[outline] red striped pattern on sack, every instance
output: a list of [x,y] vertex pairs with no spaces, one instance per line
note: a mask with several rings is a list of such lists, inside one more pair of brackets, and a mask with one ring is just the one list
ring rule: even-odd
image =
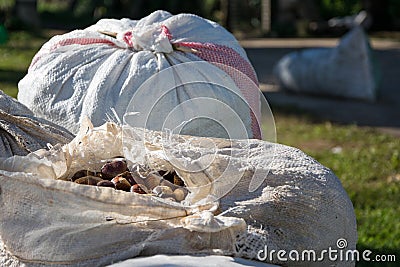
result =
[[115,45],[112,41],[106,39],[98,38],[71,38],[67,39],[64,39],[59,41],[52,45],[49,49],[44,51],[40,50],[34,57],[31,63],[29,68],[33,67],[40,59],[44,54],[47,54],[59,48],[59,47],[77,44],[82,45],[100,44],[104,44],[112,46],[116,46]]
[[226,46],[209,43],[185,42],[178,42],[179,45],[194,49],[199,52],[195,54],[195,55],[204,60],[215,65],[227,73],[231,77],[238,87],[251,108],[250,113],[252,122],[251,123],[253,138],[261,139],[262,137],[259,121],[261,117],[259,93],[259,84],[254,70],[250,63],[234,50]]
[[54,50],[62,46],[72,45],[77,44],[81,45],[100,44],[105,44],[113,46],[116,45],[111,41],[106,39],[100,38],[69,38],[71,39],[66,39],[62,40],[54,45],[50,48],[50,51]]
[[165,25],[162,25],[161,28],[161,33],[165,35],[170,40],[173,38],[172,35],[169,30]]

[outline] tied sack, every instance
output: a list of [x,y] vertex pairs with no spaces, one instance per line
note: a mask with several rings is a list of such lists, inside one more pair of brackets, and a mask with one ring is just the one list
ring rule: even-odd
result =
[[[49,120],[66,128],[76,134],[83,119],[86,115],[96,127],[106,122],[110,114],[115,115],[121,120],[126,112],[138,112],[136,119],[141,124],[136,126],[156,130],[162,130],[163,124],[175,107],[180,106],[179,110],[172,115],[178,121],[175,125],[188,120],[183,114],[195,114],[199,116],[215,118],[215,114],[220,114],[221,102],[239,116],[246,130],[246,135],[240,138],[262,138],[259,126],[260,116],[260,96],[256,74],[244,51],[232,34],[216,23],[191,14],[172,15],[164,11],[157,11],[140,20],[120,19],[103,19],[86,29],[74,31],[51,38],[33,58],[27,74],[19,83],[18,100],[32,110],[35,115]],[[228,137],[222,128],[234,128],[231,118],[222,116],[218,124],[211,120],[199,119],[187,126],[181,133],[200,136]],[[192,101],[186,105],[179,105],[199,98],[209,98],[217,101]],[[153,79],[151,85],[146,86],[146,81],[158,74],[162,74],[157,78]],[[180,65],[184,65],[179,69],[173,68]],[[129,110],[130,101],[134,102]]]
[[336,47],[330,48],[314,48],[306,49],[290,53],[284,56],[274,67],[274,75],[282,88],[292,92],[355,99],[372,102],[376,101],[381,78],[381,71],[371,48],[368,37],[362,27],[357,26],[341,38],[339,43]]
[[[86,125],[74,140],[65,146],[55,146],[49,151],[38,151],[27,156],[10,158],[0,161],[0,265],[5,266],[15,266],[21,262],[31,266],[101,266],[133,257],[161,254],[208,255],[226,255],[257,260],[260,252],[267,250],[304,251],[315,250],[317,256],[329,247],[334,248],[338,239],[346,239],[348,249],[355,249],[357,240],[356,223],[353,206],[339,180],[331,171],[297,149],[283,145],[257,140],[234,140],[184,136],[171,136],[165,139],[162,133],[138,128],[124,129],[112,123],[96,128]],[[150,195],[144,195],[115,190],[111,188],[83,185],[64,180],[79,169],[99,169],[103,160],[122,155],[125,151],[126,158],[134,152],[136,160],[133,164],[144,164],[156,170],[170,171],[174,169],[187,186],[190,192],[184,201],[176,202]],[[275,258],[263,258],[266,262],[291,266],[354,266],[354,262],[346,261],[330,262],[326,256],[320,261],[307,261],[282,262]],[[211,158],[211,163],[195,172],[178,168],[176,162],[193,162],[193,166],[200,166]],[[248,190],[252,179],[261,179],[261,185],[253,191]],[[242,174],[239,180],[230,181],[238,173]],[[206,145],[211,141],[215,143],[213,147]]]

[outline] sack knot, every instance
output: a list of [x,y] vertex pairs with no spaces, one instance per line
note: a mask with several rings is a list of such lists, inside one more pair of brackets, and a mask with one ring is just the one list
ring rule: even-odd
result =
[[121,40],[126,43],[128,47],[132,48],[136,51],[152,51],[158,53],[172,53],[173,49],[171,42],[172,36],[168,28],[164,25],[158,25],[150,25],[143,27],[136,27],[132,29],[117,35],[117,39]]

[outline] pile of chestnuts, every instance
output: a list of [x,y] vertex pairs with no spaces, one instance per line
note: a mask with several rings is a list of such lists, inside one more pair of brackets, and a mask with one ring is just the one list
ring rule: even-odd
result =
[[116,158],[106,162],[97,173],[95,172],[87,170],[81,170],[75,173],[69,180],[76,183],[84,185],[89,185],[101,187],[110,187],[119,190],[140,194],[147,194],[152,195],[173,201],[180,202],[185,199],[188,193],[183,180],[179,178],[175,172],[157,171],[152,171],[142,166],[139,166],[132,171],[129,170],[125,158]]

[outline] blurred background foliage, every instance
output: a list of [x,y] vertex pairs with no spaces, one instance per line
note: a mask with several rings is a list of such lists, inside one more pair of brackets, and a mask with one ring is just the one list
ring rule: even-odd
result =
[[358,12],[362,9],[362,6],[361,1],[353,0],[338,0],[334,1],[330,0],[323,0],[319,1],[315,1],[319,8],[322,17],[326,19],[327,19],[338,16],[345,16],[350,14],[354,14]]
[[1,21],[8,29],[35,28],[56,28],[68,30],[92,24],[101,18],[109,17],[118,18],[126,17],[136,19],[143,17],[156,10],[163,9],[175,14],[180,13],[193,13],[212,20],[218,22],[239,37],[272,37],[329,35],[340,36],[345,29],[332,29],[326,25],[328,20],[334,17],[343,17],[355,15],[362,10],[366,10],[372,19],[371,31],[381,30],[390,31],[400,29],[400,0],[271,0],[171,0],[167,1],[163,0],[0,0],[0,9]]
[[[296,37],[319,36],[340,36],[347,27],[329,27],[328,22],[331,18],[353,16],[364,10],[373,18],[368,32],[377,35],[399,38],[400,22],[400,0],[190,0],[9,0],[0,0],[0,59],[0,89],[14,97],[18,96],[17,82],[24,77],[34,55],[50,37],[71,30],[88,26],[103,18],[127,18],[138,19],[156,10],[163,9],[175,14],[184,12],[193,13],[220,23],[239,38],[254,37]],[[385,254],[393,254],[400,259],[400,218],[400,138],[382,133],[373,128],[362,128],[355,125],[342,125],[320,120],[299,110],[272,106],[277,128],[278,142],[299,148],[333,170],[341,180],[353,203],[357,217],[359,238],[358,249],[371,249],[374,253]],[[374,263],[361,262],[357,266],[374,266]],[[396,261],[378,266],[399,266]]]

